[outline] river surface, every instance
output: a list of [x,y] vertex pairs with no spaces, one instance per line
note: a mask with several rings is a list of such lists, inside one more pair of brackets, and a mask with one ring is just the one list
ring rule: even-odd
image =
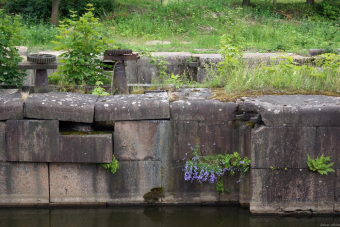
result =
[[236,207],[182,206],[156,206],[152,207],[121,207],[99,208],[71,208],[63,209],[59,208],[47,209],[34,209],[4,208],[0,209],[0,227],[216,227],[249,227],[247,226],[256,227],[297,227],[332,226],[340,226],[340,217],[326,216],[328,217],[304,217],[300,218],[292,217],[277,217],[271,216],[267,217],[259,216],[251,216],[249,210]]

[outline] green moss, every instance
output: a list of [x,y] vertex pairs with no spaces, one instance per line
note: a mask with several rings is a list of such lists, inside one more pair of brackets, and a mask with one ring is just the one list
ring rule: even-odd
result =
[[62,135],[86,135],[84,136],[89,135],[95,135],[108,134],[112,134],[112,132],[98,131],[82,132],[84,131],[64,131],[59,133]]
[[149,204],[153,204],[160,200],[162,198],[164,198],[164,192],[163,187],[158,187],[160,188],[153,188],[148,192],[143,195],[144,201],[148,203]]

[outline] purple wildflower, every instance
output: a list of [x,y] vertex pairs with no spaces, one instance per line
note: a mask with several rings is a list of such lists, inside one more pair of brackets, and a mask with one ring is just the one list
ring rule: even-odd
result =
[[245,164],[245,162],[244,161],[240,161],[240,164]]

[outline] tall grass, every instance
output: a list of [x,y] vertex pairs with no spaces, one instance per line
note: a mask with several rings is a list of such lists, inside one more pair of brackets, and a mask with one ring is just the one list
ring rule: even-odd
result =
[[[222,36],[227,33],[230,25],[229,16],[236,12],[238,31],[235,35],[236,39],[244,40],[243,46],[244,50],[265,52],[271,51],[303,52],[304,49],[315,48],[333,49],[340,47],[340,21],[330,21],[319,15],[318,4],[311,6],[305,4],[305,0],[279,0],[276,6],[272,6],[272,1],[266,0],[252,0],[253,6],[236,10],[241,7],[241,0],[167,0],[161,5],[159,0],[116,0],[119,6],[115,12],[107,12],[103,19],[109,29],[114,29],[117,45],[139,51],[147,50],[152,51],[178,51],[201,52],[217,52],[219,48],[219,41]],[[51,41],[58,32],[54,27],[43,22],[36,22],[26,19],[23,31],[24,39],[21,44],[34,49],[54,49]],[[161,45],[147,46],[143,43],[148,40],[171,40],[171,45]]]

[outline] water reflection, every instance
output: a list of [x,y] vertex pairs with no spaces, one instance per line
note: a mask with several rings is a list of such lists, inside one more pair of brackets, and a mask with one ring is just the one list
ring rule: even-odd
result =
[[174,206],[161,207],[157,206],[155,207],[124,207],[102,208],[85,208],[77,209],[73,208],[65,209],[0,209],[0,226],[3,227],[110,227],[114,226],[125,227],[192,227],[201,227],[218,227],[239,226],[245,227],[249,226],[254,227],[284,227],[288,226],[292,227],[297,226],[301,227],[322,226],[340,226],[340,218],[331,216],[325,217],[305,217],[301,218],[289,217],[267,217],[251,216],[248,210],[235,207]]

